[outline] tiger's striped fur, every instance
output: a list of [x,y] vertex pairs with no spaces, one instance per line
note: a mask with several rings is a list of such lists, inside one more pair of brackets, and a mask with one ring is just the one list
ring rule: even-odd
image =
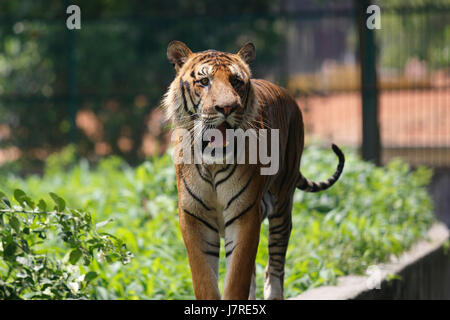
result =
[[190,164],[184,163],[176,165],[179,208],[179,220],[191,270],[195,295],[199,299],[221,299],[217,283],[220,247],[220,237],[224,238],[227,270],[223,295],[224,299],[255,299],[255,259],[258,246],[261,221],[267,216],[269,223],[269,257],[265,274],[264,299],[283,299],[283,288],[285,257],[291,229],[291,216],[293,195],[296,188],[309,192],[316,192],[330,188],[338,179],[344,167],[344,156],[337,146],[332,147],[339,159],[337,170],[331,178],[324,182],[317,183],[304,178],[300,172],[300,161],[304,145],[304,131],[301,111],[295,101],[286,90],[264,80],[252,79],[249,64],[255,56],[254,44],[248,43],[236,55],[212,50],[194,53],[182,42],[173,41],[169,44],[167,54],[177,73],[162,101],[162,105],[176,128],[194,129],[195,120],[214,128],[226,123],[232,128],[243,128],[279,129],[279,170],[275,175],[265,176],[258,173],[262,164]]

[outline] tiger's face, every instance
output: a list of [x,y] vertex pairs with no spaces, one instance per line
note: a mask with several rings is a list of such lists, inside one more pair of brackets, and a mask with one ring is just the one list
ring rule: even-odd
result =
[[183,43],[178,41],[173,41],[168,45],[167,54],[169,60],[174,66],[177,74],[163,100],[163,105],[166,109],[168,117],[173,121],[176,127],[191,129],[197,124],[207,129],[219,129],[224,137],[226,136],[226,129],[249,128],[256,115],[257,107],[252,97],[251,84],[251,72],[248,64],[255,58],[255,48],[252,43],[248,43],[235,54],[210,50],[194,53]]

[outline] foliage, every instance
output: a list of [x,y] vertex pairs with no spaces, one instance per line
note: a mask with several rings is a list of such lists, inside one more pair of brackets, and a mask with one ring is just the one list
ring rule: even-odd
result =
[[448,44],[450,40],[450,25],[448,17],[449,7],[449,2],[445,0],[385,0],[381,1],[377,1],[381,8],[381,20],[382,28],[376,32],[379,49],[379,57],[380,65],[385,68],[387,72],[397,69],[402,70],[411,58],[416,58],[427,63],[427,70],[433,71],[447,68],[450,62],[449,48]]
[[[289,266],[286,282],[291,284],[288,292],[294,292],[328,283],[334,283],[336,276],[350,274],[364,274],[370,266],[389,259],[392,255],[396,256],[406,250],[418,239],[425,237],[426,233],[434,219],[432,211],[432,203],[426,188],[431,178],[432,171],[421,166],[415,171],[411,171],[407,164],[398,159],[391,162],[385,167],[377,167],[369,163],[358,160],[354,153],[346,152],[346,166],[339,183],[330,190],[319,194],[295,193],[292,240],[288,250],[288,259],[294,264]],[[306,156],[302,170],[307,177],[326,179],[326,172],[332,168],[334,159],[315,148],[310,147]]]
[[[0,299],[49,299],[88,298],[89,284],[98,276],[95,271],[84,272],[84,269],[96,259],[110,263],[119,260],[125,264],[130,262],[131,255],[123,241],[110,234],[98,230],[107,224],[110,220],[93,225],[91,215],[85,211],[66,208],[65,200],[54,193],[49,194],[55,204],[52,210],[42,198],[36,204],[23,190],[17,189],[13,192],[15,202],[10,202],[4,193],[0,192],[0,253],[2,257],[0,261]],[[60,246],[58,242],[64,243],[64,247]],[[61,258],[57,258],[58,255],[65,255]]]
[[[123,266],[118,263],[105,265],[93,260],[88,270],[98,274],[95,285],[89,286],[89,299],[184,299],[193,298],[190,270],[178,225],[176,181],[172,160],[170,154],[152,158],[135,168],[130,167],[123,159],[114,156],[104,159],[94,168],[85,160],[75,161],[74,151],[69,149],[61,156],[55,155],[50,158],[43,176],[29,176],[24,179],[13,175],[0,177],[4,191],[11,193],[16,188],[21,188],[34,199],[49,198],[47,194],[52,189],[71,206],[83,208],[93,213],[93,218],[100,221],[114,219],[115,223],[108,226],[115,235],[126,242],[134,257],[128,265]],[[353,273],[364,273],[369,266],[387,260],[392,255],[398,255],[424,236],[433,221],[431,201],[426,189],[431,176],[431,170],[420,168],[414,171],[400,160],[393,161],[386,167],[378,167],[360,160],[352,150],[346,149],[346,160],[344,172],[338,183],[329,190],[318,194],[296,192],[293,213],[293,229],[288,251],[285,281],[285,293],[287,297],[296,295],[309,288],[334,283],[338,276]],[[330,149],[307,147],[302,160],[302,173],[314,180],[325,179],[331,174],[337,162]],[[265,220],[261,233],[261,240],[257,257],[257,296],[262,299],[263,274],[267,259],[267,242],[268,226]],[[220,265],[220,285],[222,289],[225,269],[223,258]],[[58,247],[60,243],[56,243],[51,248]]]

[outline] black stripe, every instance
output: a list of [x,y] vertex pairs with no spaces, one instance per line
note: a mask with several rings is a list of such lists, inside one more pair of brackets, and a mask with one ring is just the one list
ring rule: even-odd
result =
[[180,84],[182,91],[183,103],[185,111],[190,115],[193,115],[193,112],[188,109],[187,104],[187,103],[185,95],[185,90],[182,79],[180,77]]
[[221,67],[223,68],[229,64],[228,62],[224,62],[219,59],[215,59],[214,66],[214,67],[218,68]]
[[224,58],[229,61],[232,62],[234,62],[230,57],[224,54],[219,54],[218,57],[223,58]]
[[225,227],[227,227],[231,225],[231,224],[242,216],[249,211],[255,205],[256,201],[255,201],[248,207],[239,214],[225,223]]
[[263,195],[262,201],[265,207],[267,208],[267,202],[266,204],[265,200]]
[[271,275],[275,277],[280,278],[281,277],[284,272],[283,273],[281,272],[279,271],[281,270],[277,270],[282,274],[279,275],[272,272],[268,273]]
[[183,208],[181,209],[187,214],[195,218],[204,224],[204,225],[217,233],[219,232],[218,229],[217,229],[210,224],[204,220],[195,215],[187,210]]
[[[286,156],[284,163],[284,174],[281,180],[279,181],[284,182],[286,182],[286,178],[289,173],[291,172],[289,169],[289,156]],[[293,137],[291,136],[293,135],[288,133],[287,141],[286,144],[286,148],[289,148],[290,144],[289,143],[292,139]],[[290,185],[288,184],[287,184],[288,186]],[[287,155],[289,154],[288,152]]]
[[198,111],[198,105],[200,104],[201,100],[199,100],[197,104],[194,103],[191,92],[189,82],[185,81],[187,82],[184,82],[184,84],[188,93],[188,95],[193,106],[196,111]]
[[192,197],[198,202],[208,211],[213,210],[207,206],[198,196],[196,196],[188,186],[186,182],[183,173],[182,175],[182,171],[180,171],[180,174],[182,178],[182,180],[186,189],[191,196]]
[[[298,163],[298,158],[300,155],[299,153],[295,153],[292,164],[291,169],[292,167],[291,171],[292,173],[295,169],[297,171],[299,170],[299,166],[296,167],[296,163]],[[288,183],[290,187],[292,187],[295,192],[296,184],[296,180],[291,180],[295,178],[295,175],[291,175],[291,178]]]
[[301,175],[299,176],[300,180],[297,184],[297,187],[302,190],[306,189],[305,188],[305,182],[306,182],[303,176]]
[[203,67],[198,73],[199,76],[206,76],[207,75],[205,69],[205,67]]
[[263,196],[261,207],[261,217],[263,221],[267,215],[267,206],[264,200],[264,198]]
[[271,257],[275,256],[284,257],[286,256],[286,252],[270,252],[269,255]]
[[232,202],[240,196],[247,188],[250,184],[253,179],[254,176],[257,170],[255,169],[245,186],[235,195],[230,199],[226,206],[224,210],[225,210],[230,206]]
[[291,199],[287,198],[285,200],[278,209],[279,210],[275,210],[276,208],[275,206],[274,212],[278,212],[278,214],[273,214],[269,216],[268,215],[269,220],[270,220],[282,217],[285,213],[285,209],[290,202],[290,200]]
[[[211,53],[206,54],[199,59],[198,62],[207,63],[208,63],[215,60],[218,61],[222,60],[223,59],[227,60],[229,62],[235,63],[235,61],[228,56],[222,53],[215,52],[211,52]],[[204,61],[207,59],[209,59],[208,61]]]
[[270,257],[270,262],[273,262],[278,263],[282,265],[285,263],[285,258],[284,260],[280,260],[275,258]]
[[341,150],[334,144],[332,144],[332,148],[334,152],[338,158],[338,165],[336,170],[332,176],[325,182],[321,182],[317,183],[307,179],[301,175],[301,179],[297,185],[297,189],[298,188],[307,192],[316,192],[328,189],[338,180],[343,170],[345,162],[345,157]]
[[269,241],[268,247],[270,248],[273,247],[286,247],[288,245],[288,241],[285,240],[287,239],[278,239],[272,242]]
[[213,256],[219,258],[220,254],[219,252],[209,251],[204,251],[205,254]]
[[213,57],[208,60],[202,62],[206,64],[211,64],[211,62],[215,62],[218,60],[214,57]]
[[285,234],[288,229],[288,225],[289,226],[286,222],[279,225],[275,228],[269,228],[270,235]]
[[228,164],[223,168],[214,173],[213,179],[215,179],[217,175],[227,170],[229,169],[227,168],[229,168],[231,164]]
[[226,255],[226,259],[230,254],[232,254],[235,248],[234,246],[230,251],[226,252],[225,257]]
[[200,62],[208,58],[214,57],[217,55],[213,53],[209,53],[207,54],[206,54],[199,59],[199,63]]
[[215,188],[216,188],[222,183],[229,179],[233,174],[237,167],[236,163],[231,171],[226,177],[215,184]]
[[220,243],[212,243],[205,240],[204,240],[207,244],[213,247],[220,248]]
[[250,90],[251,84],[250,80],[248,83],[248,87],[246,91],[247,91],[246,94],[245,102],[244,105],[244,109],[248,109],[247,108],[249,97]]
[[321,190],[317,184],[316,182],[310,181],[312,185],[312,187],[310,191],[313,192],[317,192]]
[[261,98],[262,101],[264,106],[268,106],[269,105],[269,101],[267,97],[265,96],[267,95],[263,95]]
[[196,168],[198,172],[198,173],[202,179],[203,180],[208,183],[213,187],[213,185],[212,181],[211,181],[202,174],[199,167],[199,164],[195,164]]
[[291,228],[288,226],[285,227],[285,228],[277,232],[270,233],[271,238],[272,237],[276,236],[282,239],[286,238],[290,236]]
[[290,224],[289,224],[285,226],[284,225],[282,229],[274,231],[271,230],[270,232],[270,236],[278,235],[282,238],[288,237],[291,231]]
[[256,84],[256,85],[261,87],[263,85],[258,81],[253,80],[252,83]]
[[287,217],[282,223],[276,226],[270,227],[269,226],[269,230],[270,234],[277,234],[285,232],[289,226],[291,222],[289,218]]

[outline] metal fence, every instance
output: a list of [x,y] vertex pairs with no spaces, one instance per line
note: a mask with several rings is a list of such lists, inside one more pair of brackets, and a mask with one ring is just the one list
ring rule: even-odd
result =
[[[400,7],[385,7],[381,6],[381,29],[373,30],[376,62],[376,98],[378,114],[368,114],[366,121],[377,123],[380,139],[379,151],[381,164],[395,157],[402,157],[414,165],[421,164],[438,167],[448,167],[450,163],[450,52],[449,48],[450,6]],[[370,89],[361,95],[362,82],[361,70],[367,72],[368,65],[359,63],[371,52],[364,51],[360,61],[358,57],[359,44],[358,25],[350,14],[341,11],[339,16],[324,16],[319,19],[300,20],[291,22],[289,61],[289,89],[297,94],[299,102],[306,116],[306,124],[310,139],[314,136],[326,144],[334,142],[360,148],[365,144],[378,146],[373,136],[363,138],[363,128],[364,112],[362,100],[365,95],[370,94]]]

